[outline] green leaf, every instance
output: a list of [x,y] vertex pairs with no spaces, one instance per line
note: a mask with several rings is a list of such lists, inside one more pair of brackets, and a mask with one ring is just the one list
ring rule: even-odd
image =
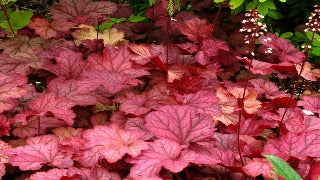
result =
[[278,156],[269,155],[265,155],[266,158],[270,160],[273,165],[275,169],[275,173],[280,176],[286,179],[287,180],[302,180],[302,179],[296,171],[288,164],[280,158],[276,157]]
[[149,0],[149,6],[153,6],[155,4],[156,0]]
[[261,2],[265,2],[267,0],[258,0]]
[[231,0],[229,4],[231,5],[231,9],[235,9],[242,5],[244,1],[245,0]]
[[6,5],[12,2],[16,2],[18,0],[1,0],[1,5]]
[[276,9],[276,7],[273,1],[274,0],[268,0],[264,2],[260,2],[257,6],[257,8],[260,14],[264,16],[268,14],[269,9]]
[[320,47],[312,47],[311,51],[310,52],[311,54],[316,56],[320,56]]
[[225,0],[214,0],[215,3],[221,3]]
[[[320,35],[316,33],[314,35],[314,39],[312,45],[313,46],[320,46]],[[308,31],[306,33],[307,38],[310,40],[312,39],[312,32]]]
[[246,5],[245,10],[247,11],[255,9],[257,6],[258,2],[259,1],[255,0],[247,4]]
[[140,22],[146,20],[146,17],[144,16],[131,16],[127,19],[131,22]]
[[280,38],[282,38],[287,39],[293,36],[293,33],[291,32],[286,32],[282,34],[281,33]]
[[286,2],[286,0],[279,0],[282,2]]
[[115,23],[119,23],[127,20],[125,19],[127,18],[121,17],[123,18],[110,18],[110,21]]
[[281,18],[282,17],[284,16],[276,10],[270,9],[269,8],[267,16],[273,19],[277,20]]
[[[33,12],[31,11],[15,11],[11,13],[10,12],[9,19],[10,17],[10,22],[12,27],[15,32],[20,29],[28,25],[31,21],[31,17],[33,16]],[[9,25],[7,20],[5,20],[0,22],[0,27],[4,28],[6,31],[11,32]]]
[[116,23],[114,22],[106,22],[99,25],[99,27],[98,32],[101,33],[105,30],[111,27]]

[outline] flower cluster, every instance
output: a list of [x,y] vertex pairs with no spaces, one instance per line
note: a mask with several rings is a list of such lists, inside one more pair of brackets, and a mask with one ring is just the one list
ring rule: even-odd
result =
[[306,24],[307,27],[306,27],[305,31],[310,31],[315,32],[319,31],[320,33],[320,26],[319,22],[320,16],[320,9],[319,5],[315,5],[314,8],[315,8],[314,12],[312,12],[310,17],[309,18],[309,22],[307,23]]
[[246,44],[250,44],[250,41],[254,41],[254,39],[264,34],[265,31],[267,31],[267,27],[265,23],[259,22],[265,17],[258,13],[258,10],[254,9],[256,10],[250,10],[250,12],[245,14],[245,18],[242,22],[243,27],[240,30],[240,32],[245,32],[246,34],[244,40],[244,41]]

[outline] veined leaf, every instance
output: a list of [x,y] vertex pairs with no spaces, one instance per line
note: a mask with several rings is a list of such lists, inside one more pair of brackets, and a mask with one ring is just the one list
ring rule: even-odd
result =
[[281,159],[276,156],[270,155],[265,155],[266,158],[270,160],[273,165],[275,169],[275,173],[280,176],[286,179],[287,180],[302,180],[302,179],[299,175],[291,166]]

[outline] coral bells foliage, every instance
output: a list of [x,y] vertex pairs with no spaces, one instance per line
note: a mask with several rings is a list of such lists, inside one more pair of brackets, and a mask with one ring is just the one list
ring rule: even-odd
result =
[[[169,179],[186,177],[190,179],[218,179],[222,177],[229,179],[243,179],[247,177],[263,177],[268,180],[274,177],[272,164],[262,155],[272,154],[284,159],[305,178],[313,178],[319,176],[320,140],[320,95],[311,89],[288,103],[290,96],[282,85],[284,78],[297,78],[299,71],[304,79],[310,81],[319,81],[320,71],[311,63],[307,62],[302,65],[307,57],[287,40],[270,33],[265,34],[266,26],[260,22],[261,17],[256,10],[236,16],[244,18],[236,25],[227,30],[244,35],[243,45],[252,45],[256,39],[261,43],[255,48],[245,52],[219,38],[219,31],[215,32],[219,25],[226,27],[225,22],[218,18],[214,21],[213,17],[197,16],[198,11],[186,11],[176,12],[170,17],[167,10],[168,1],[160,0],[147,10],[147,15],[155,25],[154,29],[144,28],[138,23],[123,22],[103,31],[96,30],[98,16],[102,24],[108,17],[129,17],[132,12],[128,7],[108,1],[74,0],[62,0],[51,7],[51,20],[38,16],[33,18],[31,23],[14,37],[3,39],[0,44],[0,92],[0,175],[5,177],[18,176],[32,180],[54,179]],[[213,2],[192,0],[192,8],[200,10]],[[319,8],[317,7],[308,24],[308,28],[318,28],[318,21],[313,19],[318,16]],[[275,135],[285,111],[279,135]],[[276,75],[278,84],[271,80],[271,74]],[[167,43],[163,43],[162,35],[168,35]],[[246,82],[245,78],[247,73],[251,74]],[[250,55],[251,59],[240,57]],[[141,43],[134,43],[138,38]],[[185,2],[180,2],[183,8]]]

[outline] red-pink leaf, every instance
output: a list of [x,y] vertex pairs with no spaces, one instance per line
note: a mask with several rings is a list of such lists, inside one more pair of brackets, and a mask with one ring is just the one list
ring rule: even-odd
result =
[[[45,49],[44,45],[45,41],[41,38],[39,37],[31,39],[27,36],[18,35],[12,39],[5,40],[0,42],[0,49],[3,49],[3,54],[7,54],[11,56],[10,57],[14,58],[13,62],[9,63],[9,65],[6,65],[4,69],[9,70],[10,68],[16,72],[26,74],[30,67],[37,69],[40,69],[43,65],[48,63],[48,60],[42,58],[40,55]],[[1,60],[3,65],[4,64],[9,61],[7,60],[8,61],[2,60]]]
[[219,50],[222,50],[229,51],[229,47],[228,46],[225,42],[217,40],[213,40],[209,39],[210,40],[205,40],[201,42],[201,45],[199,50],[196,54],[194,59],[202,65],[207,65],[210,61],[210,57],[213,57],[218,55]]
[[52,131],[55,135],[59,137],[61,141],[62,141],[69,138],[76,137],[80,137],[83,132],[83,129],[80,128],[76,129],[72,127],[60,127],[58,128],[52,130]]
[[72,103],[83,106],[88,105],[92,105],[96,103],[98,101],[95,95],[92,91],[93,91],[97,88],[90,86],[85,86],[88,85],[81,82],[83,81],[71,79],[67,81],[63,81],[63,79],[55,79],[49,83],[48,88],[49,92],[53,92],[54,93],[59,97],[61,97],[68,100]]
[[130,49],[137,55],[132,55],[130,59],[134,61],[135,63],[145,65],[143,64],[148,64],[146,63],[150,62],[152,56],[149,48],[147,45],[139,44],[140,45],[135,44],[131,44],[130,47]]
[[297,64],[296,67],[297,72],[299,73],[301,72],[301,76],[307,80],[313,81],[317,81],[318,78],[319,80],[320,74],[320,69],[313,69],[313,67],[311,63],[307,62],[306,63],[305,61],[304,66],[302,73],[301,70],[302,66],[301,64]]
[[212,38],[212,24],[208,25],[207,25],[205,20],[202,20],[197,18],[193,18],[184,22],[186,23],[179,27],[181,28],[180,29],[181,33],[187,36],[189,40],[198,43],[206,39],[208,39]]
[[127,114],[131,114],[139,116],[147,113],[151,110],[150,109],[146,104],[147,100],[148,100],[146,95],[144,94],[139,95],[132,92],[128,93],[127,92],[124,96],[120,96],[113,100],[116,102],[120,103],[120,110],[126,113]]
[[28,120],[26,125],[23,124],[18,122],[13,124],[14,128],[15,127],[12,132],[12,134],[18,137],[29,137],[37,135],[39,135],[38,132],[41,135],[46,133],[49,128],[61,127],[62,126],[66,123],[53,117],[34,116]]
[[318,180],[318,178],[320,175],[320,162],[318,161],[313,161],[310,168],[308,175],[306,178],[310,180]]
[[10,136],[11,125],[14,121],[11,120],[6,117],[5,115],[1,114],[0,115],[0,137],[4,135],[9,136]]
[[310,157],[320,157],[320,151],[318,151],[320,144],[320,131],[318,130],[313,130],[315,131],[303,132],[298,134],[289,132],[285,135],[282,136],[278,139],[273,140],[269,140],[264,149],[263,154],[271,154],[279,157],[285,160],[288,160],[290,156],[301,159],[305,159],[309,156]]
[[188,106],[163,106],[156,111],[149,113],[146,117],[146,122],[145,127],[154,134],[157,138],[165,138],[173,140],[183,145],[189,145],[189,143],[201,141],[212,136],[215,130],[214,125],[209,115],[205,114],[199,114],[196,109],[194,109]]
[[82,54],[70,50],[66,50],[59,53],[59,57],[58,55],[56,58],[57,65],[49,64],[47,65],[43,68],[53,73],[62,78],[69,79],[76,79],[80,77],[84,70],[87,66],[87,62],[82,59]]
[[304,109],[307,110],[311,111],[315,113],[320,113],[320,97],[312,95],[304,95],[302,99],[303,100],[298,101],[298,106],[303,106]]
[[63,32],[67,31],[74,26],[76,25],[73,23],[62,20],[56,20],[51,23],[49,23],[46,19],[38,18],[34,18],[32,22],[28,25],[29,28],[34,29],[36,34],[40,35],[40,37],[44,39],[48,39],[57,37],[59,32]]
[[[49,171],[45,172],[38,172],[32,175],[29,179],[30,180],[57,180],[68,179],[72,180],[79,179],[96,179],[93,173],[101,170],[95,170],[100,168],[94,168],[91,172],[89,169],[83,168],[78,168],[72,167],[68,169],[57,169],[59,168],[50,169]],[[107,175],[112,174],[114,173],[105,173]],[[101,168],[102,169],[104,170],[104,168]]]
[[2,176],[5,175],[6,171],[6,167],[5,167],[4,163],[8,163],[9,157],[6,155],[5,155],[4,151],[11,148],[11,146],[1,140],[0,143],[0,180]]
[[267,75],[272,73],[272,67],[271,69],[272,64],[269,63],[256,60],[253,59],[252,62],[252,68],[250,69],[252,73],[256,74]]
[[59,128],[53,129],[52,132],[60,138],[59,148],[61,152],[72,155],[76,153],[81,149],[82,149],[83,145],[86,142],[81,137],[83,130],[82,128],[75,129],[71,127],[61,127]]
[[80,0],[82,1],[74,0],[59,0],[60,3],[52,6],[51,7],[50,11],[54,20],[60,20],[73,21],[77,23],[85,23],[85,22],[89,23],[95,21],[99,16],[100,15],[111,14],[117,10],[117,7],[113,2],[109,1],[94,2],[91,0]]
[[136,132],[125,131],[114,125],[109,126],[111,127],[105,126],[96,126],[94,129],[85,131],[83,135],[86,142],[84,145],[84,150],[80,154],[79,161],[85,166],[92,166],[98,163],[98,158],[105,158],[108,162],[113,163],[119,160],[126,154],[128,154],[133,157],[137,157],[141,152],[143,150],[148,148],[147,142],[140,140],[141,134]]
[[44,135],[36,137],[32,138],[29,138],[26,145],[4,151],[6,152],[4,153],[10,157],[9,162],[14,166],[18,166],[22,170],[36,170],[41,168],[45,163],[51,166],[55,166],[61,168],[67,168],[73,166],[73,162],[71,156],[67,156],[60,152],[59,153],[58,146],[59,138],[53,135]]
[[143,151],[141,155],[134,159],[129,159],[128,162],[135,164],[131,169],[130,176],[134,178],[136,177],[143,176],[150,177],[148,178],[158,177],[160,171],[163,166],[172,172],[177,173],[181,171],[188,166],[189,162],[191,162],[197,158],[196,154],[192,151],[183,150],[183,147],[176,142],[171,140],[165,139],[158,139],[150,144],[147,150]]
[[71,109],[74,105],[74,103],[72,103],[66,100],[56,96],[56,95],[52,93],[42,94],[39,98],[30,103],[30,109],[34,111],[38,116],[44,116],[47,112],[51,112],[56,118],[61,119],[67,123],[68,125],[72,125],[74,122],[73,118],[75,118],[75,114],[74,113]]
[[102,70],[106,70],[110,72],[119,72],[128,71],[133,65],[131,61],[130,63],[130,56],[131,54],[129,49],[127,46],[123,45],[118,48],[113,47],[109,45],[107,45],[103,52],[103,55],[93,54],[88,57],[89,67],[92,69]]
[[99,180],[121,180],[121,178],[117,173],[113,172],[109,172],[106,168],[100,167],[96,167],[91,171],[90,175],[90,179]]
[[260,37],[259,40],[263,45],[259,47],[259,51],[263,53],[269,48],[271,49],[272,53],[269,58],[269,61],[272,63],[284,62],[297,63],[295,64],[300,63],[304,60],[305,56],[303,53],[298,50],[287,40],[282,38],[278,38],[276,35],[269,33],[267,35],[263,36]]
[[48,170],[50,171],[44,172],[38,172],[30,176],[29,180],[61,180],[62,177],[67,177],[68,175],[68,170],[66,169],[59,169],[56,168],[52,169]]
[[267,81],[263,79],[251,79],[249,82],[253,85],[255,90],[258,94],[259,95],[263,95],[267,98],[272,100],[273,99],[278,97],[282,97],[287,96],[285,92],[279,90],[278,86],[275,84],[269,81]]
[[177,95],[176,100],[179,102],[183,103],[184,105],[188,105],[192,107],[197,109],[199,113],[203,113],[216,116],[220,116],[222,114],[221,111],[220,107],[218,104],[219,100],[215,94],[215,93],[209,91],[203,90],[202,90],[195,93],[182,95]]
[[216,95],[219,99],[219,106],[221,107],[222,115],[220,116],[213,116],[213,119],[220,121],[227,126],[231,124],[237,124],[238,120],[238,116],[235,110],[237,107],[237,99],[229,93],[226,89],[222,87],[218,87],[217,90]]
[[272,165],[270,161],[264,158],[265,159],[257,158],[253,158],[252,160],[248,161],[246,165],[243,168],[244,172],[248,175],[254,177],[256,177],[262,174],[264,178],[269,179],[271,179],[272,175],[273,166]]
[[0,73],[0,113],[6,110],[9,110],[14,107],[16,103],[14,101],[15,98],[19,98],[27,94],[27,89],[23,87],[27,82],[28,81],[26,76],[18,74],[10,74],[9,76],[4,74]]
[[147,140],[153,137],[154,135],[149,131],[145,128],[145,120],[142,118],[131,118],[130,120],[129,118],[125,125],[125,128],[123,129],[130,131],[136,131],[142,134],[143,134],[142,139]]

